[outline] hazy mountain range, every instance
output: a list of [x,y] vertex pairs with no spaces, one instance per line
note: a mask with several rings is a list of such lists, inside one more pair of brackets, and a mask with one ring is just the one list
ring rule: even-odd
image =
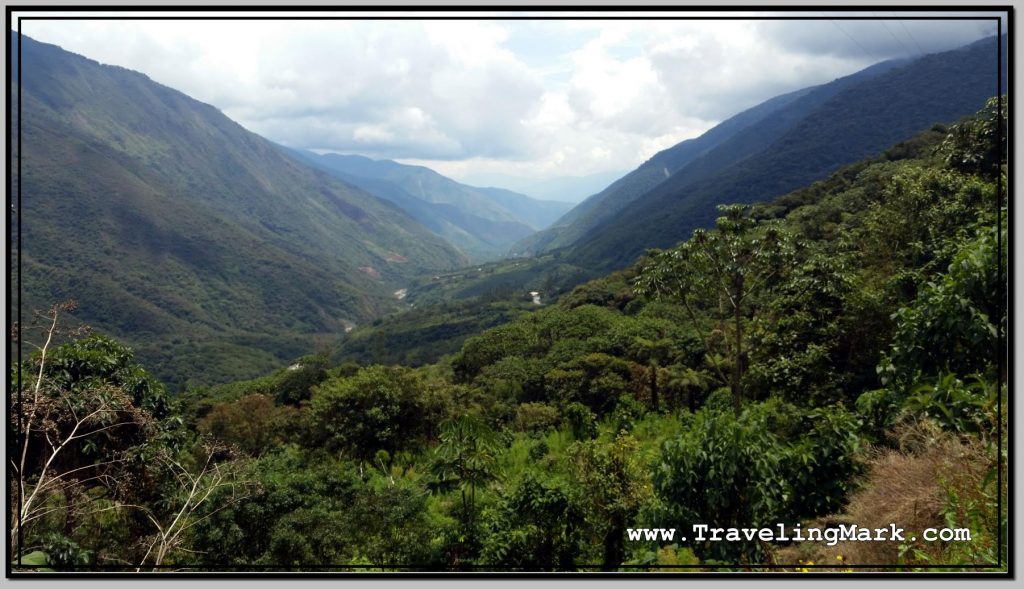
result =
[[389,160],[374,160],[361,156],[330,153],[321,155],[312,152],[283,148],[289,154],[340,179],[396,204],[425,226],[460,248],[475,261],[502,258],[512,243],[548,226],[572,207],[571,203],[537,200],[515,192],[498,188],[479,188],[459,183],[425,167],[405,165]]
[[602,190],[625,174],[627,170],[615,170],[578,176],[561,176],[547,177],[542,180],[536,178],[497,173],[473,173],[464,177],[462,181],[479,186],[502,186],[538,199],[561,201],[576,204]]

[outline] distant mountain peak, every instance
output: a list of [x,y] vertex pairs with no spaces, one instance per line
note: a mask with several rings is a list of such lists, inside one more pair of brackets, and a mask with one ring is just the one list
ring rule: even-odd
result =
[[524,195],[502,189],[473,187],[448,178],[427,167],[402,164],[391,160],[377,160],[365,156],[334,153],[316,154],[312,152],[285,149],[288,154],[399,206],[427,227],[463,250],[474,260],[481,261],[503,257],[512,243],[546,226],[570,208],[570,204],[537,200]]

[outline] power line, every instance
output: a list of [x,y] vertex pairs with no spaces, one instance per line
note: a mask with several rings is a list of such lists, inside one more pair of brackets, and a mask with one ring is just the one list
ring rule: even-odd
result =
[[880,61],[871,54],[871,53],[867,51],[865,47],[859,42],[849,33],[839,25],[835,20],[829,19],[829,21],[833,24],[845,35],[852,41],[873,61]]
[[925,53],[923,49],[913,36],[903,20],[898,20],[899,24],[901,25],[908,36],[913,42],[917,47],[921,55]]
[[[880,20],[880,21],[885,29],[887,30],[892,37],[904,50],[907,56],[911,55],[912,53],[905,43],[895,35],[891,29],[888,26],[885,19]],[[879,14],[872,12],[873,15],[877,17]]]

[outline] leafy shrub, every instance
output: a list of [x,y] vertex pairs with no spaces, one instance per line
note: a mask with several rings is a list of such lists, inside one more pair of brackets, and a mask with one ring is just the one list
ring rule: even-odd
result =
[[627,395],[621,395],[616,403],[616,407],[611,416],[612,423],[614,424],[616,432],[632,432],[635,422],[643,416],[644,412],[644,406],[631,396]]
[[560,419],[559,413],[556,407],[541,403],[524,403],[519,405],[516,411],[515,426],[518,431],[531,432],[541,432],[546,431],[556,426]]
[[327,370],[328,362],[326,356],[308,356],[301,359],[285,370],[277,385],[276,395],[278,402],[282,404],[297,405],[301,402],[310,398],[312,388],[327,378]]
[[[663,444],[660,464],[653,472],[655,489],[665,508],[655,517],[666,522],[700,522],[716,527],[766,526],[787,520],[833,512],[842,506],[858,468],[854,458],[859,447],[858,422],[855,416],[838,405],[801,413],[795,406],[777,401],[750,404],[738,418],[729,405],[719,408],[708,406],[697,412],[682,435]],[[759,542],[739,543],[705,541],[692,547],[700,558],[736,562],[744,558],[755,560],[765,557]]]
[[903,411],[908,414],[927,415],[946,430],[959,433],[989,433],[989,412],[996,402],[996,388],[992,383],[977,377],[971,382],[965,382],[952,374],[939,375],[934,383],[922,383],[912,389],[909,396],[903,401]]
[[297,409],[276,406],[270,397],[254,393],[236,401],[215,405],[212,410],[197,423],[198,431],[238,447],[249,454],[258,455],[269,449],[277,442],[286,439],[294,425]]
[[792,486],[789,512],[795,517],[811,517],[839,511],[854,488],[855,478],[861,471],[861,465],[856,459],[862,445],[859,433],[860,420],[840,404],[806,411],[798,425],[803,434],[785,450],[782,467]]
[[597,436],[597,424],[596,415],[586,406],[577,402],[568,405],[564,412],[565,419],[569,425],[570,430],[574,438],[578,440],[584,440],[591,439]]
[[409,369],[374,366],[360,370],[354,377],[329,379],[315,388],[310,404],[309,418],[314,428],[315,435],[330,449],[341,449],[363,458],[371,458],[377,450],[384,449],[390,452],[414,445],[431,431],[444,417],[445,408],[439,398],[427,394],[423,383],[415,372]]
[[[707,407],[696,413],[692,425],[679,437],[664,443],[660,465],[653,473],[654,488],[666,509],[665,522],[700,522],[716,527],[747,527],[773,524],[787,513],[793,486],[783,470],[784,445],[765,426],[762,415],[753,415],[748,411],[738,418],[733,413],[730,406],[726,411]],[[735,562],[743,556],[754,559],[761,557],[761,547],[756,543],[705,542],[693,544],[694,552],[702,559],[711,558]]]
[[133,403],[159,419],[167,416],[169,412],[168,398],[163,385],[134,361],[134,354],[131,348],[103,334],[93,334],[60,346],[52,351],[46,366],[46,375],[59,386],[72,387],[84,390],[107,384],[117,386],[132,398]]
[[584,546],[583,510],[571,487],[563,483],[541,479],[528,473],[500,502],[487,519],[481,560],[485,564],[520,567],[524,570],[574,570],[577,556]]

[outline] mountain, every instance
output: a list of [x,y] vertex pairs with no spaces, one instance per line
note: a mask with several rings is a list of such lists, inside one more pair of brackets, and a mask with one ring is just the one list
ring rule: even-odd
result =
[[537,180],[536,178],[497,173],[473,173],[462,178],[464,183],[480,186],[501,186],[529,196],[538,199],[577,203],[600,191],[625,174],[626,170],[617,170],[578,176],[558,176]]
[[288,149],[286,153],[396,204],[434,232],[455,244],[476,262],[502,257],[512,243],[549,225],[571,207],[569,203],[537,200],[511,191],[498,188],[479,188],[459,183],[423,166],[411,166],[388,160],[375,160],[361,156],[331,153],[319,155],[312,152]]
[[615,218],[631,203],[697,159],[700,163],[688,168],[686,173],[693,176],[712,173],[766,147],[814,109],[843,89],[900,66],[905,60],[891,60],[823,85],[806,88],[775,97],[730,118],[696,138],[687,140],[658,153],[638,168],[584,201],[547,229],[522,240],[513,247],[514,252],[538,253],[571,246],[595,228]]
[[[565,260],[584,268],[607,269],[624,266],[649,247],[668,247],[689,236],[694,228],[709,226],[717,216],[716,204],[765,201],[822,178],[843,165],[881,152],[888,146],[938,123],[950,123],[979,109],[987,98],[997,94],[997,40],[993,37],[956,50],[924,56],[913,61],[880,64],[864,72],[809,91],[693,159],[680,158],[684,163],[655,186],[620,207],[614,216],[604,215],[573,242]],[[566,217],[587,218],[573,210]]]
[[248,131],[213,108],[128,69],[104,65],[22,35],[21,208],[19,212],[24,313],[72,296],[80,302],[79,319],[132,344],[143,360],[167,382],[178,386],[193,376],[207,382],[255,375],[312,349],[315,336],[335,334],[396,307],[394,292],[420,272],[452,269],[468,262],[463,255],[397,206],[281,154],[274,144]]
[[541,200],[503,188],[491,187],[476,188],[487,195],[496,203],[537,230],[546,228],[572,208],[573,204],[564,201],[546,200]]

